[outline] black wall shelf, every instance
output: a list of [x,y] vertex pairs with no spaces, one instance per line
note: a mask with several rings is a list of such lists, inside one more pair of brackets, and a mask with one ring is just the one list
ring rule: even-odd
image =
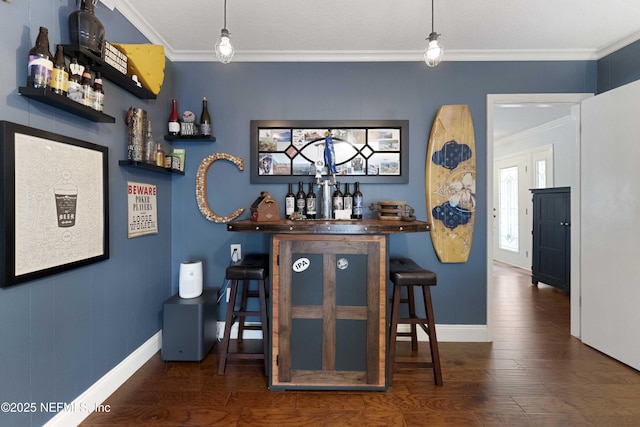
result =
[[161,167],[151,164],[143,162],[138,161],[126,160],[120,160],[118,165],[122,166],[131,167],[151,171],[170,174],[185,175],[184,171],[181,171],[173,169]]
[[79,116],[94,122],[111,123],[115,123],[116,119],[113,117],[72,100],[65,96],[57,94],[46,88],[19,87],[18,90],[21,95]]
[[216,138],[211,135],[206,136],[200,135],[164,135],[164,139],[168,141],[184,140],[185,141],[198,141],[215,142]]
[[77,58],[79,64],[84,65],[89,65],[92,71],[97,71],[101,73],[102,77],[107,79],[131,93],[141,99],[155,99],[158,97],[146,88],[137,86],[133,80],[107,63],[101,58],[85,48],[73,45],[63,45],[65,55],[71,58]]

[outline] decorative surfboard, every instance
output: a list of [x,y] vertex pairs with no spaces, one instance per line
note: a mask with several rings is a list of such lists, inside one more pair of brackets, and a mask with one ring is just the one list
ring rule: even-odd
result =
[[467,262],[471,248],[475,218],[475,201],[476,160],[474,130],[470,111],[468,105],[444,105],[439,110],[433,124],[427,148],[425,173],[426,205],[431,227],[431,240],[439,260],[444,263],[460,263]]

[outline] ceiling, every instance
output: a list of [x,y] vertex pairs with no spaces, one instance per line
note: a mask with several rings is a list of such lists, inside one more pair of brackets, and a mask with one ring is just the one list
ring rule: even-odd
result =
[[[431,26],[431,2],[424,0],[227,0],[227,26],[236,50],[235,61],[420,61]],[[640,0],[435,0],[435,28],[445,49],[444,61],[479,60],[526,60],[597,59],[640,38]],[[173,61],[198,61],[215,60],[213,45],[223,26],[224,0],[100,0],[103,6],[97,8],[97,16],[107,12],[102,7],[119,11],[141,31],[152,43],[164,45],[167,57]],[[108,41],[126,42],[108,33]]]

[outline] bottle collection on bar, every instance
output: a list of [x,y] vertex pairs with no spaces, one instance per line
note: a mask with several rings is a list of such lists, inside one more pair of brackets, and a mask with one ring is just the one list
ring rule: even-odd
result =
[[[285,216],[289,219],[363,219],[363,195],[360,189],[360,183],[355,181],[355,188],[353,193],[351,193],[349,183],[345,183],[344,192],[341,191],[340,183],[331,184],[330,180],[324,180],[317,184],[309,183],[307,193],[304,192],[303,182],[298,182],[298,188],[296,193],[294,193],[293,183],[288,183],[288,190],[285,197]],[[315,192],[317,186],[318,196]]]

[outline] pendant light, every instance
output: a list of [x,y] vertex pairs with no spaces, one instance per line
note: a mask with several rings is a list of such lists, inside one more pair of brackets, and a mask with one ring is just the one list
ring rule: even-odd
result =
[[432,28],[428,38],[428,44],[424,54],[424,60],[428,67],[434,67],[438,65],[441,61],[443,56],[444,49],[438,40],[439,35],[434,30],[434,0],[431,0],[432,6],[431,16],[432,20]]
[[234,49],[231,43],[230,38],[230,34],[226,27],[226,19],[227,1],[225,0],[224,3],[224,25],[220,35],[217,40],[215,44],[215,48],[216,56],[219,61],[224,64],[230,63],[234,55]]

